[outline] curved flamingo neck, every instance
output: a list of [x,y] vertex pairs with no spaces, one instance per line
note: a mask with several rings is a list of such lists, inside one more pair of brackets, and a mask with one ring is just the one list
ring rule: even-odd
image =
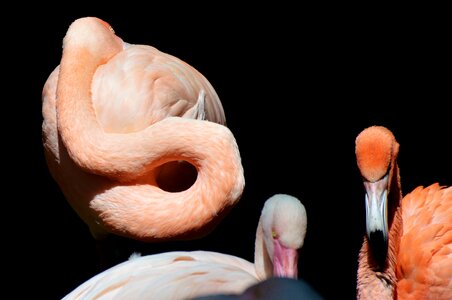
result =
[[[91,97],[91,83],[96,69],[119,51],[121,46],[117,40],[109,39],[110,44],[117,42],[117,45],[91,46],[102,50],[94,51],[89,49],[89,43],[76,43],[79,39],[70,37],[78,32],[70,28],[65,39],[57,90],[57,114],[59,131],[70,156],[81,168],[92,173],[105,176],[119,180],[128,180],[136,178],[159,165],[172,160],[186,160],[197,167],[210,152],[202,145],[207,143],[206,136],[213,142],[234,145],[235,141],[232,135],[226,127],[211,122],[178,118],[168,118],[156,123],[142,131],[125,134],[105,133],[96,118]],[[93,43],[97,39],[87,39]],[[233,150],[230,146],[224,150]],[[170,139],[167,134],[172,134]]]
[[[93,77],[98,67],[122,50],[122,40],[117,37],[104,26],[94,20],[76,20],[70,27],[65,38],[56,91],[56,121],[58,132],[72,162],[79,168],[89,174],[99,175],[113,187],[100,194],[91,194],[95,199],[89,202],[89,207],[84,207],[93,227],[100,226],[108,231],[145,240],[157,240],[197,235],[203,235],[205,225],[217,223],[225,213],[239,200],[244,187],[244,178],[240,155],[234,136],[227,127],[211,122],[185,118],[171,117],[155,123],[143,130],[131,133],[107,133],[103,131],[96,117],[91,98],[91,86]],[[186,191],[174,193],[164,191],[158,187],[140,182],[146,176],[152,177],[156,167],[171,161],[184,160],[193,165],[198,172],[196,182]],[[159,212],[158,218],[153,214],[145,214],[151,211]],[[178,218],[168,217],[171,210]],[[187,221],[181,222],[182,217],[187,217]]]
[[260,280],[264,280],[271,277],[273,274],[273,263],[270,256],[271,255],[268,250],[265,243],[265,238],[262,227],[264,225],[260,217],[256,233],[255,248],[254,261],[256,273],[259,279]]

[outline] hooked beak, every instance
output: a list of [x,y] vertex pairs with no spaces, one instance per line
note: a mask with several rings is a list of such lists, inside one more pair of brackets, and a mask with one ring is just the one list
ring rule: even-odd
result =
[[387,175],[375,182],[371,182],[365,181],[364,184],[366,192],[365,198],[366,216],[366,230],[371,250],[380,266],[383,266],[386,258],[388,245],[388,223],[387,219],[388,193],[388,181],[389,175]]
[[274,248],[273,264],[274,268],[273,273],[275,277],[284,277],[296,279],[298,278],[298,250],[296,249],[288,248],[281,244],[278,239],[274,239],[273,244],[274,244]]

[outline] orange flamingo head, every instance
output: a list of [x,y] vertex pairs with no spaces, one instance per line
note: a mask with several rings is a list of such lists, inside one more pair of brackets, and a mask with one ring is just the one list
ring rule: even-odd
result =
[[380,179],[385,175],[386,175],[398,153],[399,146],[395,139],[395,138],[391,131],[382,126],[372,126],[363,130],[356,139],[356,153],[357,163],[361,173],[365,180],[370,181],[376,181]]
[[388,195],[393,172],[395,168],[399,145],[391,131],[382,126],[372,126],[363,130],[356,138],[356,147],[355,151],[358,166],[362,176],[365,189],[366,227],[367,236],[374,256],[379,266],[383,266],[386,259],[388,246]]

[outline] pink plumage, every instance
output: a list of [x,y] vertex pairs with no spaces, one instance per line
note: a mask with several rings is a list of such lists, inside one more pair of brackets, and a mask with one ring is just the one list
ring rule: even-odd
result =
[[49,169],[70,204],[89,227],[94,237],[99,238],[111,233],[143,241],[198,238],[210,232],[241,197],[244,186],[244,177],[239,150],[233,134],[225,125],[224,111],[215,90],[204,76],[182,60],[149,46],[127,44],[115,35],[107,23],[96,18],[89,17],[76,20],[70,26],[64,39],[61,63],[51,74],[43,89],[43,143]]

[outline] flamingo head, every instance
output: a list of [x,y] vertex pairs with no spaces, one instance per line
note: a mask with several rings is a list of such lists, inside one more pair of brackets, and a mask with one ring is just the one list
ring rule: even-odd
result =
[[381,126],[372,126],[363,130],[356,138],[356,147],[355,151],[358,167],[361,173],[365,189],[366,225],[366,231],[371,250],[380,266],[382,266],[386,258],[388,246],[388,196],[393,173],[395,169],[399,146],[392,132],[386,128]]
[[266,200],[261,216],[264,241],[266,247],[273,264],[273,276],[280,277],[297,278],[298,274],[298,251],[303,245],[306,232],[307,222],[306,212],[304,206],[297,198],[283,194],[277,194]]
[[127,45],[121,38],[116,35],[110,24],[96,17],[84,17],[76,20],[71,24],[65,37],[63,43],[63,48],[70,44],[85,48],[88,51],[90,51],[91,55],[97,55],[97,53],[111,53],[111,56],[124,49]]

